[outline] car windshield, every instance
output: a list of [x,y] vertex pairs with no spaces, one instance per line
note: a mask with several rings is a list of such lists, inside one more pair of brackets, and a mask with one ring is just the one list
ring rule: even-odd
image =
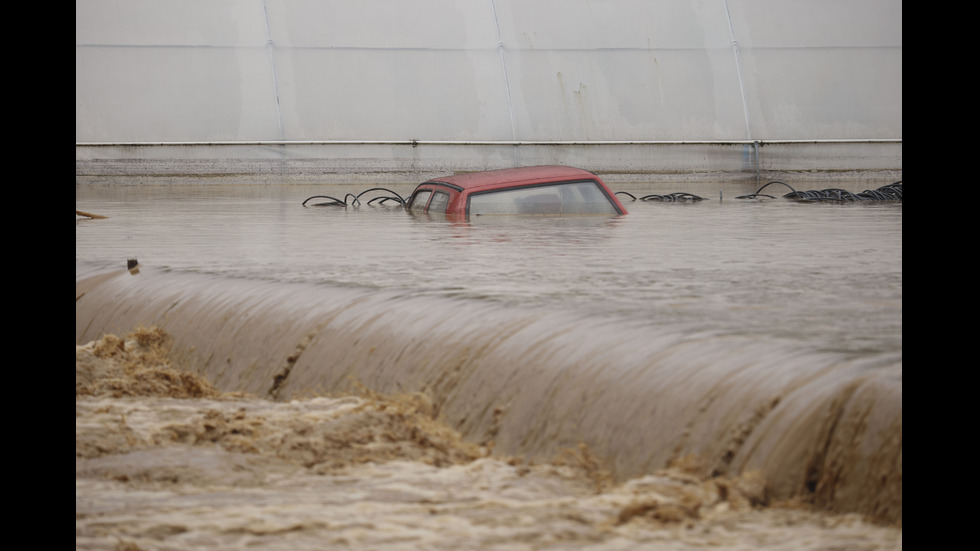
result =
[[618,214],[616,207],[594,181],[583,181],[538,185],[476,193],[470,197],[468,211],[469,215],[508,214],[544,214],[561,215],[584,214]]

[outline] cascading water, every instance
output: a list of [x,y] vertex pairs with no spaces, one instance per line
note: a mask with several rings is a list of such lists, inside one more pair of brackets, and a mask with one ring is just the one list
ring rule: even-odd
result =
[[639,476],[690,453],[705,458],[716,475],[763,469],[777,499],[812,493],[819,504],[836,511],[859,511],[887,518],[901,516],[901,358],[850,359],[845,353],[804,351],[785,343],[710,333],[690,334],[618,319],[531,308],[502,307],[464,300],[293,284],[227,279],[195,274],[174,274],[143,267],[135,276],[129,272],[81,278],[76,284],[76,342],[83,342],[140,325],[156,325],[173,335],[187,361],[220,388],[282,400],[304,395],[352,390],[358,383],[381,393],[420,392],[430,396],[440,418],[472,442],[493,442],[497,453],[543,460],[582,441],[621,479]]

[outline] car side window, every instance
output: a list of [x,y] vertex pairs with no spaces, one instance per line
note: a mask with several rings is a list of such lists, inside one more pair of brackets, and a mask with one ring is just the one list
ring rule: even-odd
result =
[[435,191],[429,205],[426,211],[430,213],[436,213],[445,214],[449,199],[449,194],[441,191]]
[[423,190],[416,193],[413,197],[410,206],[411,210],[417,210],[421,211],[425,209],[426,205],[431,194],[431,190]]
[[469,215],[496,214],[616,214],[617,210],[609,198],[598,187],[594,181],[578,181],[494,191],[473,194],[469,201]]

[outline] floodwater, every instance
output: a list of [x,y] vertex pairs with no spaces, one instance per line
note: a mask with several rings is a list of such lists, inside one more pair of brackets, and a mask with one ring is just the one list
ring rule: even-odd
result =
[[[82,548],[192,549],[196,548],[547,549],[886,549],[901,548],[902,392],[902,203],[809,203],[734,199],[751,191],[721,184],[634,193],[690,191],[707,199],[697,203],[624,202],[630,214],[620,217],[484,217],[464,221],[410,214],[391,203],[343,207],[302,207],[310,195],[343,196],[359,188],[211,184],[153,185],[126,183],[76,185],[76,209],[109,217],[95,221],[76,216],[76,546]],[[100,337],[158,326],[172,339],[170,360],[216,390],[191,396],[141,387],[136,380],[167,380],[95,367],[99,360],[146,367],[146,359],[97,352]]]

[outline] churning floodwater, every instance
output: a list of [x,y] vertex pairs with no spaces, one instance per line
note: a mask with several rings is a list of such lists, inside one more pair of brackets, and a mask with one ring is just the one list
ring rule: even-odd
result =
[[[841,203],[735,199],[756,189],[722,184],[664,189],[656,192],[691,191],[706,199],[694,203],[623,201],[630,214],[616,217],[484,217],[460,221],[409,213],[392,202],[343,207],[301,205],[311,195],[345,196],[371,187],[200,184],[158,185],[124,183],[76,185],[76,209],[108,218],[76,218],[76,346],[141,326],[162,326],[189,367],[224,391],[245,392],[272,403],[330,395],[364,387],[383,394],[419,393],[431,402],[434,417],[489,454],[531,464],[580,446],[619,483],[640,480],[684,456],[699,457],[707,477],[762,473],[770,500],[799,499],[828,512],[861,514],[874,521],[901,525],[902,343],[902,202]],[[612,540],[585,534],[574,546],[545,529],[525,547],[503,534],[477,539],[488,548],[625,548],[646,538],[617,532]],[[122,489],[80,484],[78,473],[96,467],[76,460],[76,509],[95,516],[101,508],[85,496],[140,501]],[[446,537],[442,527],[426,536],[399,534],[397,541],[437,548],[467,547],[467,527]],[[416,466],[406,471],[351,475],[370,486],[397,479],[403,493],[411,478],[435,485],[435,475]],[[395,548],[338,521],[332,528],[317,523],[316,533],[343,534],[343,543]],[[872,527],[843,535],[818,529],[830,548],[871,535]],[[147,536],[131,525],[117,541],[137,541],[148,549],[164,535]],[[765,547],[763,540],[731,528],[731,547]],[[379,505],[356,521],[379,527],[392,512]],[[78,528],[92,548],[112,539],[87,526]],[[226,535],[183,540],[186,548],[234,539]],[[76,456],[91,462],[111,452],[80,452],[76,421]],[[565,514],[581,526],[599,509]],[[160,466],[161,456],[140,459],[127,447],[131,461]],[[326,493],[348,483],[318,478]],[[489,489],[490,501],[499,506],[505,494]],[[142,406],[130,405],[125,418],[136,419]],[[188,519],[181,533],[200,534]],[[256,508],[267,498],[242,496]],[[135,257],[140,267],[129,272],[125,262]],[[406,197],[412,187],[388,187]],[[887,536],[884,546],[902,546]]]

